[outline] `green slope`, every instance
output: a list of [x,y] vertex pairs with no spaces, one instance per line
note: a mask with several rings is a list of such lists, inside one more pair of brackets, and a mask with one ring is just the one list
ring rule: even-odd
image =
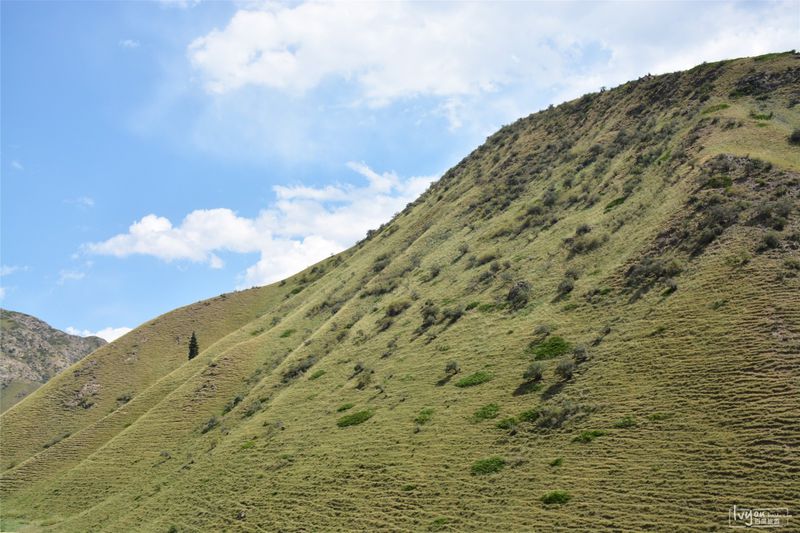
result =
[[[197,303],[154,320],[72,367],[0,417],[3,520],[56,531],[165,531],[434,530],[527,531],[557,527],[629,530],[722,529],[731,506],[800,508],[800,360],[800,149],[786,140],[800,125],[800,58],[792,53],[699,66],[687,72],[642,79],[534,114],[500,130],[388,224],[351,249],[281,283]],[[202,350],[198,359],[185,360],[190,331],[197,331]],[[538,359],[543,377],[538,383],[522,375]],[[92,392],[89,407],[72,404],[79,391]]]

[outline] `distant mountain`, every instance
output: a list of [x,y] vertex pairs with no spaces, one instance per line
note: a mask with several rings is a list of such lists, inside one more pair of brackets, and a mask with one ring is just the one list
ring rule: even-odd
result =
[[[0,506],[16,523],[60,532],[461,531],[720,531],[728,527],[730,507],[800,509],[800,54],[785,53],[702,65],[685,72],[646,77],[530,115],[498,131],[398,215],[352,248],[273,285],[223,295],[158,316],[80,361],[0,417]],[[197,333],[200,354],[188,359],[191,332]]]
[[106,343],[101,337],[83,337],[67,334],[30,315],[12,311],[0,309],[0,411],[4,411],[59,372]]

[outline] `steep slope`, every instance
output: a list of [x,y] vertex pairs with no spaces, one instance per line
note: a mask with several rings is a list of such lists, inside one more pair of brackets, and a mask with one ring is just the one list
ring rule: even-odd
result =
[[4,411],[59,372],[106,343],[106,341],[98,337],[82,337],[69,334],[51,327],[44,322],[32,316],[8,310],[0,309],[0,412]]
[[[686,72],[645,78],[532,115],[500,130],[396,217],[353,248],[276,285],[228,295],[169,313],[93,354],[1,417],[3,519],[59,531],[184,531],[427,530],[520,531],[555,528],[642,530],[718,529],[727,525],[730,506],[800,508],[800,360],[800,149],[787,140],[800,126],[800,56],[789,53],[703,65]],[[192,361],[185,360],[187,332],[198,331],[202,353]],[[93,392],[88,409],[65,402],[88,386]]]

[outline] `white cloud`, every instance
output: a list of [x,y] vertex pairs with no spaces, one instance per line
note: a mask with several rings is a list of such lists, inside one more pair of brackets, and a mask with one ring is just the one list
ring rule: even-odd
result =
[[72,204],[82,207],[87,208],[92,207],[96,204],[93,198],[86,196],[82,196],[72,199],[63,200],[65,203]]
[[6,288],[4,287],[0,287],[0,300],[4,299],[6,295]]
[[186,9],[192,8],[199,4],[201,0],[158,0],[160,5],[165,8],[169,8]]
[[282,279],[332,254],[342,251],[364,235],[368,229],[376,228],[425,191],[434,177],[415,177],[403,179],[390,172],[379,174],[363,163],[348,163],[350,167],[366,178],[368,183],[363,186],[348,184],[317,188],[304,186],[275,186],[276,202],[253,218],[241,217],[231,210],[223,208],[192,211],[177,226],[168,219],[152,213],[133,223],[127,232],[101,242],[84,244],[83,250],[88,253],[125,257],[133,254],[148,255],[167,261],[185,260],[206,263],[212,268],[221,268],[225,265],[217,252],[260,253],[260,260],[244,272],[241,281],[243,286],[257,285]]
[[16,272],[23,272],[28,270],[28,266],[21,266],[23,267],[12,265],[2,265],[0,268],[0,276],[7,276],[12,274]]
[[18,171],[20,171],[24,170],[24,166],[17,160],[12,160],[10,164],[12,168]]
[[800,11],[796,1],[755,4],[708,2],[688,4],[679,2],[615,3],[424,3],[418,2],[360,3],[312,1],[298,4],[265,3],[261,8],[238,9],[224,29],[216,29],[193,41],[187,49],[191,64],[201,75],[207,92],[222,94],[252,84],[296,95],[315,89],[330,80],[348,83],[357,87],[362,101],[373,106],[420,95],[441,98],[439,109],[457,127],[464,98],[491,94],[516,84],[525,87],[529,94],[545,88],[561,88],[560,94],[573,96],[640,76],[646,72],[658,73],[690,67],[700,62],[789,49],[800,45],[798,26]]
[[137,40],[129,39],[119,40],[119,46],[123,48],[130,49],[134,49],[140,47],[140,42]]
[[62,285],[69,281],[78,281],[84,278],[86,274],[84,272],[73,270],[60,270],[58,279],[57,284]]
[[108,342],[111,342],[131,331],[133,328],[125,327],[107,327],[95,332],[93,332],[85,329],[81,330],[71,326],[65,329],[66,333],[83,337],[94,336],[102,338]]

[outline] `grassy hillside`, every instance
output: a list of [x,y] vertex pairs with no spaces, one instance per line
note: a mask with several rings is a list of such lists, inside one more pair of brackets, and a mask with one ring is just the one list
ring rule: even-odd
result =
[[[789,53],[703,65],[686,72],[645,78],[537,113],[501,129],[396,217],[353,248],[278,284],[223,296],[168,313],[96,352],[1,416],[3,527],[55,531],[298,531],[341,530],[526,531],[555,528],[641,530],[723,529],[731,506],[800,508],[800,243],[800,147],[789,140],[800,125],[800,56]],[[196,330],[203,350],[197,359],[186,361],[188,335]]]

